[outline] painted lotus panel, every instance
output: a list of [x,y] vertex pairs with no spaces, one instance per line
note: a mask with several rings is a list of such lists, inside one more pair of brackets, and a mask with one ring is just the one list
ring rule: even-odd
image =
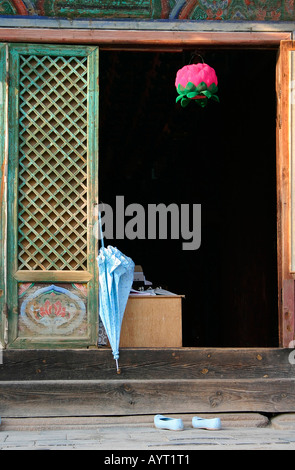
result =
[[18,328],[20,337],[26,337],[31,335],[50,336],[69,336],[86,336],[87,330],[87,311],[86,307],[87,303],[87,284],[54,284],[34,283],[19,283],[19,321]]

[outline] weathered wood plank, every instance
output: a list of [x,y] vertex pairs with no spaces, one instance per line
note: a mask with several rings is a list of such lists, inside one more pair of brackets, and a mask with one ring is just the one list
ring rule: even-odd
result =
[[237,349],[195,348],[135,349],[121,348],[120,353],[120,366],[122,371],[121,375],[117,375],[114,361],[110,349],[88,350],[4,350],[3,355],[3,365],[0,365],[0,381],[57,380],[122,380],[166,380],[170,379],[177,380],[198,379],[206,381],[212,380],[269,379],[286,379],[295,378],[295,366],[289,362],[290,349]]
[[279,380],[271,380],[260,380],[181,380],[156,380],[144,381],[136,380],[123,382],[119,380],[93,381],[48,381],[0,382],[0,413],[2,417],[70,416],[147,414],[163,413],[238,412],[252,411],[267,412],[278,412],[295,411],[295,382],[289,379]]

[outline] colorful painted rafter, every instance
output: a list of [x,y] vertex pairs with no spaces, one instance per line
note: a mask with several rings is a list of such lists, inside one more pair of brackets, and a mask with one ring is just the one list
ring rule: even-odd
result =
[[215,20],[238,21],[295,21],[295,9],[294,0],[150,0],[118,0],[114,1],[90,0],[0,0],[0,16],[12,15],[21,16],[61,17],[74,19],[81,18],[96,18],[113,19],[117,18],[134,19],[159,19],[182,20]]

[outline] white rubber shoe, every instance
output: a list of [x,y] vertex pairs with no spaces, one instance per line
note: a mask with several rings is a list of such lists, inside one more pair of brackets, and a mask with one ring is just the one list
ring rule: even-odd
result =
[[160,415],[156,415],[154,418],[154,424],[156,428],[162,429],[166,429],[178,431],[184,429],[184,427],[182,419],[165,417],[166,416]]
[[216,430],[220,430],[221,428],[221,422],[220,418],[213,418],[209,419],[201,418],[196,416],[192,418],[192,424],[193,428],[201,429]]

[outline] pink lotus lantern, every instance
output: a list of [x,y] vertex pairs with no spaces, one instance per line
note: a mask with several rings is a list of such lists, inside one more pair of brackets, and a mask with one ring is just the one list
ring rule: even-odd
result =
[[205,63],[198,63],[196,64],[186,65],[177,72],[175,84],[179,96],[176,98],[176,102],[181,101],[181,106],[186,107],[192,99],[193,100],[202,107],[206,106],[209,98],[211,98],[219,103],[219,99],[216,94],[218,90],[218,80],[214,69]]

